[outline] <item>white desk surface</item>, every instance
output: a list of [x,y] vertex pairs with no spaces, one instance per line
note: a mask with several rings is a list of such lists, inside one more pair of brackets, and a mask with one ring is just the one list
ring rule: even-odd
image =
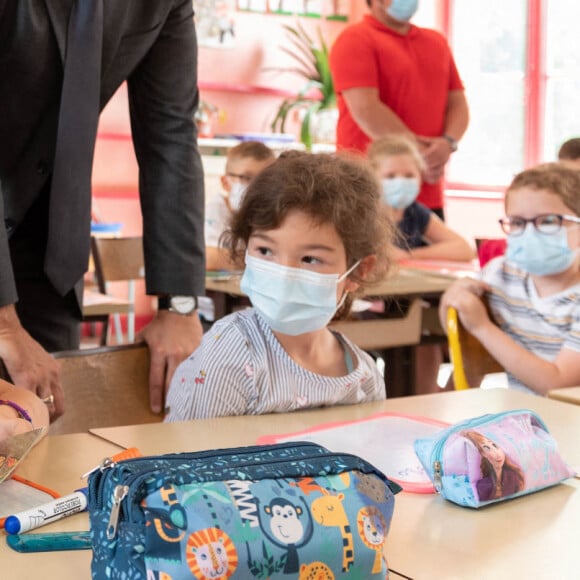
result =
[[[91,435],[82,434],[51,436],[45,438],[34,448],[17,469],[18,475],[44,485],[64,495],[86,485],[86,480],[81,480],[80,476],[99,464],[105,458],[119,452],[121,447]],[[47,552],[24,554],[15,552],[7,546],[3,529],[0,533],[0,577],[7,580],[27,580],[31,579],[54,580],[87,580],[91,578],[90,565],[92,554],[90,550],[59,552]],[[33,531],[37,533],[89,530],[88,514],[84,511]]]
[[[572,479],[551,489],[479,510],[472,510],[454,505],[436,495],[398,494],[387,547],[390,566],[395,570],[415,579],[449,579],[576,578],[580,576],[580,552],[578,545],[580,522],[580,480]],[[572,466],[580,466],[580,407],[505,389],[476,390],[392,399],[383,402],[278,415],[236,417],[167,424],[155,424],[92,430],[94,434],[124,447],[136,446],[145,454],[198,450],[252,444],[260,435],[301,431],[319,423],[361,418],[380,411],[413,413],[451,422],[486,413],[527,407],[539,413],[558,442],[561,453]]]

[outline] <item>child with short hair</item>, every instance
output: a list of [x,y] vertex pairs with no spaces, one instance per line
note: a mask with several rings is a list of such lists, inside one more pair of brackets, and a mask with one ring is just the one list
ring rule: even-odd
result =
[[205,221],[206,268],[210,270],[233,269],[237,266],[231,262],[228,250],[220,246],[220,238],[226,228],[232,212],[238,209],[244,192],[251,180],[263,169],[275,160],[275,154],[269,147],[259,141],[247,141],[239,144],[229,150],[227,155],[225,173],[221,178],[221,183],[223,190],[219,195],[215,195],[206,203]]
[[416,200],[421,187],[422,175],[425,166],[417,146],[409,139],[402,135],[392,135],[373,142],[368,149],[367,156],[374,171],[382,186],[384,200],[401,235],[396,243],[399,248],[396,253],[397,259],[432,259],[466,261],[473,259],[475,252],[466,240],[447,226],[434,212]]
[[287,152],[265,169],[250,183],[238,211],[233,215],[227,243],[234,260],[245,258],[246,265],[240,288],[248,295],[253,307],[219,319],[204,336],[200,346],[176,371],[169,388],[167,421],[219,416],[287,412],[310,407],[367,402],[386,398],[384,382],[372,358],[344,336],[326,326],[332,319],[345,317],[356,294],[367,284],[383,278],[390,262],[388,252],[392,227],[382,207],[376,180],[361,161],[334,155]]
[[[507,371],[509,387],[544,396],[551,389],[580,385],[580,219],[580,171],[560,163],[548,163],[520,172],[514,179],[505,194],[506,217],[499,220],[507,238],[507,253],[489,262],[483,270],[483,281],[463,279],[456,282],[446,291],[441,301],[440,318],[444,323],[448,306],[456,308],[462,324]],[[493,320],[489,316],[480,297],[486,293]]]
[[[431,210],[416,200],[420,190],[424,163],[418,148],[411,140],[402,135],[394,135],[374,141],[369,147],[367,156],[375,174],[381,183],[384,201],[393,220],[398,226],[399,235],[395,242],[397,246],[394,254],[399,260],[408,259],[432,259],[466,261],[471,260],[475,254],[474,250],[465,239],[450,228]],[[444,352],[442,346],[437,344],[425,344],[415,347],[415,379],[414,394],[421,394],[441,391],[437,382],[439,369],[444,360]]]
[[558,152],[558,161],[565,162],[578,169],[580,169],[580,140],[579,136],[574,138],[571,138],[562,143]]

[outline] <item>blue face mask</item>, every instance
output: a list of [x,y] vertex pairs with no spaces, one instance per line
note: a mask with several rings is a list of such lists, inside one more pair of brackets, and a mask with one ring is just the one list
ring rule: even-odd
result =
[[419,0],[392,0],[391,5],[386,9],[386,13],[397,21],[404,22],[408,22],[418,9]]
[[534,228],[533,224],[528,223],[523,233],[518,236],[508,236],[507,241],[506,259],[531,274],[541,276],[556,274],[564,271],[572,265],[575,258],[575,254],[568,245],[566,228],[562,228],[557,233],[550,235],[541,234]]
[[240,283],[241,290],[248,296],[254,308],[275,332],[294,336],[322,329],[328,324],[346,297],[346,292],[338,305],[336,296],[338,283],[343,280],[359,265],[360,261],[355,264],[343,275],[333,274],[322,274],[304,269],[287,267],[265,260],[256,258],[246,254],[246,267]]
[[411,205],[416,199],[419,193],[420,188],[418,179],[412,178],[396,177],[382,180],[383,198],[386,204],[395,209],[404,209]]

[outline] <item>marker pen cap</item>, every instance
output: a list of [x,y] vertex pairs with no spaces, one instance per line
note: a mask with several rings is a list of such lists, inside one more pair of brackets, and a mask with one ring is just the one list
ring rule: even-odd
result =
[[18,534],[21,528],[21,524],[17,516],[12,515],[7,517],[4,524],[5,531],[9,534]]

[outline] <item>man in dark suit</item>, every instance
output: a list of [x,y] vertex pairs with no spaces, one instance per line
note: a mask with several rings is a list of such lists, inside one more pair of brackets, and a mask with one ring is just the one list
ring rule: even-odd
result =
[[[95,2],[100,16],[85,17],[85,22],[99,27],[76,38],[98,37],[99,66],[96,70],[95,118],[123,82],[127,80],[133,140],[139,166],[139,183],[143,225],[147,293],[159,296],[159,312],[142,333],[152,353],[150,388],[152,410],[161,412],[166,388],[176,365],[198,345],[203,331],[196,313],[196,296],[204,291],[203,176],[193,119],[199,97],[197,87],[197,50],[191,0],[0,0],[0,225],[0,285],[0,356],[16,385],[22,386],[51,401],[53,419],[64,411],[63,397],[56,363],[48,352],[79,347],[83,271],[72,274],[67,262],[69,252],[83,268],[88,261],[90,223],[90,174],[97,121],[91,137],[69,145],[68,151],[88,149],[83,159],[59,166],[59,182],[86,183],[62,202],[54,188],[63,117],[66,67],[76,49],[70,38],[74,9]],[[84,96],[76,99],[87,107]],[[84,55],[77,59],[84,68]]]

